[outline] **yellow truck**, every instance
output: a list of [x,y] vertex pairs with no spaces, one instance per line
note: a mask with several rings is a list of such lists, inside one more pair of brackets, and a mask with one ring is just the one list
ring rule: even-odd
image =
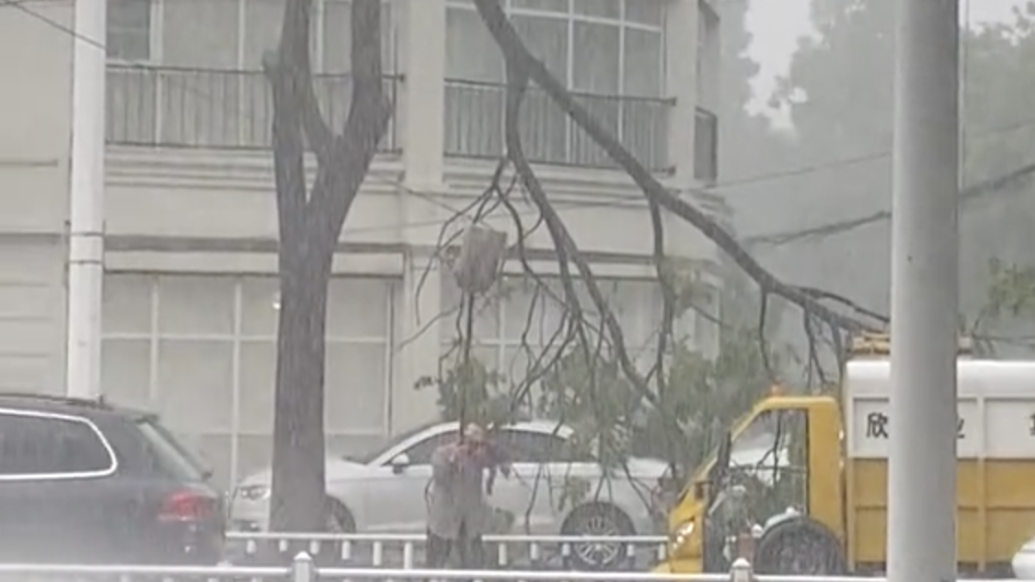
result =
[[[872,338],[858,344],[844,371],[841,400],[833,396],[771,395],[761,400],[728,433],[719,449],[702,466],[669,513],[669,557],[656,571],[680,573],[716,572],[727,570],[731,559],[743,554],[751,560],[757,572],[788,574],[880,574],[886,567],[888,435],[895,425],[889,414],[890,370],[886,342],[875,344]],[[958,487],[957,520],[959,570],[962,576],[1011,577],[1010,561],[1017,550],[1035,534],[1035,362],[978,360],[961,357],[958,363]]]

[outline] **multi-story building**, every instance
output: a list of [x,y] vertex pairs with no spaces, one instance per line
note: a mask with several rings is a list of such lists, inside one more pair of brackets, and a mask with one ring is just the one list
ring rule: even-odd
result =
[[[225,479],[269,460],[277,300],[275,239],[277,222],[269,145],[271,105],[260,59],[277,43],[284,0],[108,0],[103,391],[113,400],[156,410],[180,433],[194,437]],[[327,356],[327,427],[330,446],[347,449],[366,446],[435,416],[434,393],[413,390],[418,377],[435,374],[454,333],[454,319],[434,317],[456,302],[450,274],[431,261],[441,222],[483,190],[502,148],[502,70],[498,51],[468,0],[386,0],[383,27],[386,81],[396,107],[392,124],[344,229],[330,292]],[[5,87],[0,93],[0,326],[0,389],[62,391],[65,383],[67,245],[73,45],[73,3],[28,0],[0,5],[0,65]],[[507,9],[529,45],[634,154],[673,190],[717,214],[723,204],[694,192],[715,179],[718,22],[706,0],[507,0]],[[650,221],[642,195],[581,132],[542,96],[530,94],[523,121],[525,146],[551,198],[599,275],[616,295],[615,305],[633,338],[649,336],[659,303],[652,279]],[[314,0],[313,56],[318,96],[329,119],[341,123],[349,103],[349,0]],[[513,369],[530,299],[528,291],[517,287],[479,314],[477,355],[494,369]],[[718,286],[714,245],[679,220],[667,221],[668,252],[687,260],[706,286]],[[536,269],[556,273],[545,231],[531,237]],[[706,325],[690,325],[688,339],[707,349],[716,340]],[[536,216],[526,203],[521,207],[529,226]]]

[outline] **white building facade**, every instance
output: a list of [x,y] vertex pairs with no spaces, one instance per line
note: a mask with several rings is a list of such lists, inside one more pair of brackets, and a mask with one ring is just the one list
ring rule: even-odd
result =
[[[269,462],[277,311],[276,213],[269,142],[271,104],[259,63],[277,43],[284,0],[109,0],[102,390],[112,401],[158,411],[170,427],[202,448],[224,482]],[[328,440],[335,450],[363,449],[436,416],[435,393],[413,389],[419,378],[436,374],[455,336],[455,318],[437,315],[455,308],[457,296],[448,271],[432,260],[442,222],[483,192],[502,149],[502,62],[469,0],[384,0],[385,83],[395,102],[393,123],[344,228],[330,291],[326,401]],[[693,192],[716,179],[718,22],[706,0],[505,0],[515,25],[533,50],[664,184],[718,216],[726,211],[720,201]],[[61,392],[65,383],[66,303],[72,48],[72,4],[39,1],[0,8],[0,69],[6,74],[0,107],[0,390]],[[524,115],[525,146],[554,204],[602,279],[633,342],[645,343],[655,327],[659,301],[652,279],[650,219],[640,191],[544,97],[531,93]],[[314,0],[313,54],[317,93],[326,115],[340,125],[349,108],[349,1]],[[507,292],[478,312],[476,356],[503,374],[518,375],[524,364],[519,349],[533,296],[529,287],[508,282]],[[719,287],[717,249],[693,229],[674,218],[666,222],[668,252],[685,260],[704,286]],[[558,272],[548,236],[541,227],[528,238],[531,262],[545,277]],[[715,331],[690,319],[685,335],[701,349],[712,349]],[[516,196],[525,229],[535,222],[534,208]],[[498,212],[489,221],[516,238],[512,220]],[[545,307],[538,326],[559,320],[560,306]],[[518,261],[510,261],[507,273],[519,274]]]

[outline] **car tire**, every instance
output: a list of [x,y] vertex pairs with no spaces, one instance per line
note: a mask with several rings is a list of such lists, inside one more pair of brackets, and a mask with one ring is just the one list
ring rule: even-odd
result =
[[[561,535],[586,535],[599,536],[603,535],[630,536],[636,533],[629,517],[615,506],[604,503],[591,503],[577,508],[568,515],[561,528]],[[566,566],[573,569],[596,571],[619,569],[629,557],[628,545],[620,543],[592,543],[573,543],[569,555],[565,558]]]
[[[326,515],[325,533],[334,534],[346,534],[355,533],[356,529],[355,519],[345,505],[335,498],[328,497],[326,501],[328,509]],[[321,567],[343,567],[342,559],[343,541],[326,541],[320,544],[318,553],[313,557],[317,565]]]
[[327,516],[327,529],[328,533],[336,533],[347,534],[356,532],[356,527],[355,520],[351,513],[342,502],[332,497],[328,497],[327,500],[328,511]]

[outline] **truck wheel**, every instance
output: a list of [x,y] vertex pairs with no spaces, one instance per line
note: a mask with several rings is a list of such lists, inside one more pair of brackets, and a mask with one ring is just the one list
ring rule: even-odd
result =
[[801,575],[841,575],[846,571],[846,565],[842,550],[836,538],[823,526],[806,518],[802,518],[778,524],[767,531],[757,543],[755,554],[755,571],[761,574]]

